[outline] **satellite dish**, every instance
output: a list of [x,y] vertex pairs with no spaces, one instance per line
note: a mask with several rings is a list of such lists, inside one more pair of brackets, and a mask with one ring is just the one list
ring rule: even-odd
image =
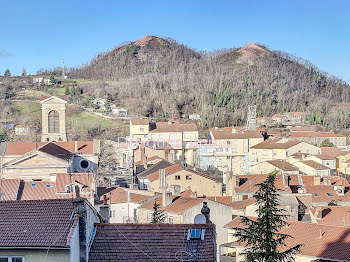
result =
[[206,217],[202,214],[197,214],[194,219],[194,224],[206,224]]
[[335,192],[338,188],[337,186],[334,186],[334,187]]

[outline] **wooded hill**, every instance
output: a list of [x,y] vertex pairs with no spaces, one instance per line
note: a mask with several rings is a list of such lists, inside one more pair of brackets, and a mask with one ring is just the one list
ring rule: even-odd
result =
[[78,78],[103,81],[104,84],[86,86],[84,92],[98,93],[102,91],[114,98],[116,103],[128,107],[131,113],[153,117],[170,117],[176,114],[185,116],[194,112],[201,114],[203,127],[222,126],[229,124],[245,124],[246,113],[248,104],[256,104],[258,116],[269,116],[275,113],[281,113],[291,111],[306,111],[310,123],[316,122],[324,125],[333,130],[344,130],[350,122],[350,88],[349,84],[318,69],[309,62],[283,52],[273,51],[262,45],[251,43],[239,48],[225,49],[212,52],[198,52],[171,39],[167,39],[151,36],[147,36],[135,42],[123,44],[110,51],[98,55],[87,64],[70,70],[70,76]]

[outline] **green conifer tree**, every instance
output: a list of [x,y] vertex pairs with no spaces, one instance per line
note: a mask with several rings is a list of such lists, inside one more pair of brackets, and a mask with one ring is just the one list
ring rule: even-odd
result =
[[159,205],[156,200],[153,207],[153,212],[151,220],[150,224],[151,223],[156,224],[163,223],[163,222],[165,218],[165,216],[164,211],[160,210],[159,209],[160,205]]
[[254,196],[257,202],[258,208],[257,212],[258,216],[256,220],[250,219],[246,217],[242,217],[243,228],[235,228],[235,232],[234,236],[240,242],[246,243],[247,247],[243,253],[246,262],[275,262],[294,261],[294,254],[299,251],[300,251],[301,245],[297,245],[293,247],[288,247],[285,243],[286,239],[290,238],[290,235],[279,233],[280,229],[289,224],[285,220],[289,217],[285,214],[285,210],[280,208],[279,198],[276,186],[275,187],[276,172],[272,172],[263,183],[258,184],[259,189]]

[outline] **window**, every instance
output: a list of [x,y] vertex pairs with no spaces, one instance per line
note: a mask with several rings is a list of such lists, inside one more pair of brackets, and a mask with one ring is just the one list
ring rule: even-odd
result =
[[184,139],[189,139],[190,137],[191,136],[187,133],[182,134],[184,135]]
[[140,132],[143,132],[141,133],[145,132],[145,129],[142,125],[140,128]]
[[192,179],[192,175],[186,175],[186,180],[191,180]]
[[205,229],[188,229],[187,241],[188,240],[194,240],[192,239],[200,240],[204,240],[205,233]]
[[169,137],[171,138],[169,139],[174,141],[175,139],[176,141],[177,135],[176,133],[171,133]]
[[180,180],[180,175],[176,175],[175,178],[175,180]]
[[59,133],[59,115],[58,111],[54,110],[53,110],[49,112],[48,117],[48,132],[51,133]]
[[152,214],[150,211],[147,215],[147,221],[148,223],[152,221]]
[[173,216],[168,216],[168,222],[169,224],[173,224]]
[[331,193],[327,193],[328,196],[333,196],[333,194]]
[[0,262],[24,262],[24,257],[12,256],[13,257],[7,256],[9,257],[5,256],[7,257],[3,256],[1,256],[0,258]]
[[53,185],[51,184],[47,184],[46,187],[49,188],[53,188]]
[[159,140],[163,140],[163,134],[159,134]]
[[316,197],[320,195],[317,193],[315,193],[314,196],[316,196]]
[[114,218],[115,216],[115,210],[110,210],[110,217]]

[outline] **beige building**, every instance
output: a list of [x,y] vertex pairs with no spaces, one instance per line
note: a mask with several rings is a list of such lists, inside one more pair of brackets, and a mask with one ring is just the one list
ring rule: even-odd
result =
[[[190,190],[198,196],[204,196],[211,195],[222,196],[222,183],[217,179],[210,176],[205,173],[185,168],[177,164],[163,165],[164,161],[162,161],[151,167],[149,169],[155,172],[150,172],[147,169],[138,175],[139,187],[145,189],[156,192],[162,192],[168,190],[172,192],[173,194],[178,195],[183,191]],[[163,166],[156,171],[157,166]]]
[[290,140],[297,141],[304,141],[308,143],[314,144],[318,146],[320,146],[322,142],[326,140],[330,141],[333,145],[339,147],[346,146],[346,136],[332,132],[319,131],[313,132],[314,131],[309,132],[305,131],[306,132],[297,132],[293,131],[295,132],[290,132],[289,137]]
[[348,150],[332,147],[322,147],[322,154],[325,154],[336,158],[336,166],[337,170],[336,170],[338,174],[344,174],[349,175],[350,173],[350,151]]
[[100,149],[100,144],[98,139],[93,141],[51,142],[46,143],[42,142],[37,143],[33,142],[13,142],[1,143],[0,148],[0,173],[3,178],[17,178],[25,180],[50,180],[50,175],[56,173],[79,172],[94,172],[97,168]]
[[214,156],[214,167],[221,171],[225,174],[227,172],[231,172],[235,174],[240,174],[247,173],[248,165],[249,167],[248,159],[250,148],[264,141],[262,134],[258,131],[241,131],[237,132],[235,128],[215,128],[210,130],[210,139],[212,143],[215,147]]
[[42,141],[67,141],[66,128],[66,120],[65,116],[66,112],[66,101],[60,98],[53,96],[46,98],[44,96],[41,102],[42,106]]
[[258,163],[270,160],[288,160],[289,157],[296,153],[320,154],[322,150],[318,147],[305,142],[295,141],[286,141],[283,139],[279,140],[267,140],[254,146],[252,146],[249,155],[251,165],[254,165]]
[[254,174],[267,174],[276,171],[280,172],[282,174],[299,174],[299,168],[292,164],[284,160],[267,160],[269,161],[262,162],[250,167],[249,169],[249,173]]
[[326,166],[319,163],[313,160],[305,160],[303,161],[302,161],[294,163],[294,165],[298,167],[301,173],[306,174],[304,175],[315,176],[326,177],[330,176],[330,169]]
[[130,131],[130,138],[138,140],[138,139],[143,140],[144,140],[147,138],[150,128],[149,123],[149,119],[145,118],[131,118],[130,121],[130,127],[129,125]]
[[[144,147],[152,148],[155,150],[159,150],[156,155],[167,159],[169,158],[162,156],[170,151],[172,155],[172,159],[181,161],[189,165],[193,166],[195,162],[196,153],[198,146],[198,139],[199,135],[198,128],[195,123],[181,123],[169,121],[170,122],[149,122],[149,119],[143,118],[134,118],[130,120],[130,139],[142,148]],[[147,155],[147,157],[151,157],[154,155]],[[136,158],[136,161],[142,160]],[[159,151],[169,151],[167,152],[161,152]]]

